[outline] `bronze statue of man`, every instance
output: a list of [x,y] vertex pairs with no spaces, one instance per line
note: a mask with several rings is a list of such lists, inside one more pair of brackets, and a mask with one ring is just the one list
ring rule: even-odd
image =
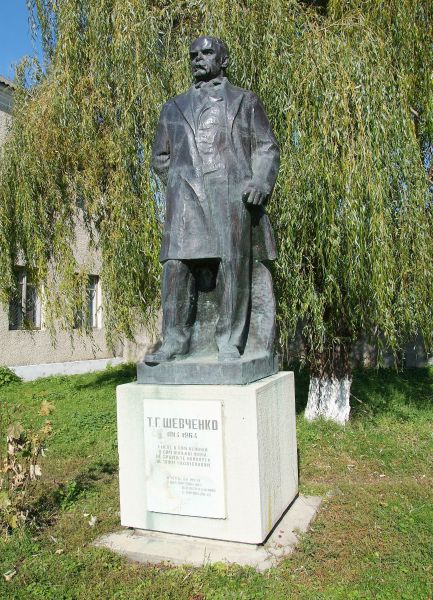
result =
[[[152,166],[165,187],[166,207],[164,230],[160,259],[163,265],[162,283],[163,339],[162,347],[144,360],[158,363],[188,354],[197,301],[197,273],[203,265],[213,265],[216,271],[217,320],[215,334],[219,362],[238,361],[244,350],[250,325],[252,273],[254,261],[265,263],[276,258],[273,233],[264,207],[272,192],[279,168],[279,149],[262,105],[254,93],[232,85],[225,76],[229,61],[229,52],[224,42],[211,36],[197,38],[189,47],[193,84],[188,91],[169,100],[162,108],[153,149]],[[273,298],[268,310],[274,310]]]

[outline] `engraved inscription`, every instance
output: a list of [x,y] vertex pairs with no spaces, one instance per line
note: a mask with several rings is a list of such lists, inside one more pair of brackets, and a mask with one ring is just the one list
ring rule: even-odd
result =
[[148,511],[216,518],[225,518],[225,505],[222,434],[222,413],[220,401],[190,401],[144,400],[145,453],[147,502]]

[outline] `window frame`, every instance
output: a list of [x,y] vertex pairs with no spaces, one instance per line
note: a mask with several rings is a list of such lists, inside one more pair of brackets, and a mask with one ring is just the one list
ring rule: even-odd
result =
[[87,310],[84,316],[81,311],[76,315],[74,327],[75,330],[82,329],[93,330],[91,331],[102,329],[102,298],[101,291],[100,276],[96,274],[89,274],[86,288],[87,296]]
[[[36,287],[31,281],[31,277],[25,267],[19,267],[17,270],[17,280],[18,282],[17,293],[10,298],[9,305],[9,314],[8,325],[9,331],[39,331],[43,329],[42,306],[41,295]],[[30,294],[34,295],[30,306]]]

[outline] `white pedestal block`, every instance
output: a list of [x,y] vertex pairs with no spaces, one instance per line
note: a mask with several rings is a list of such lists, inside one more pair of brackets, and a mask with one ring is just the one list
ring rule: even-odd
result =
[[187,385],[127,384],[117,387],[117,404],[121,521],[122,525],[139,529],[254,544],[262,543],[297,495],[298,481],[294,385],[293,373],[284,372],[247,385]]

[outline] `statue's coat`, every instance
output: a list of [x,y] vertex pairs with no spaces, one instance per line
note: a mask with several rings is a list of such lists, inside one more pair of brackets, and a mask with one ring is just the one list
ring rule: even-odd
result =
[[251,248],[253,258],[260,260],[275,260],[276,252],[272,230],[263,206],[246,206],[242,200],[242,193],[248,185],[253,185],[270,195],[274,186],[279,166],[279,149],[262,105],[255,94],[235,86],[225,79],[223,90],[226,109],[227,126],[230,136],[229,151],[224,150],[225,168],[215,173],[206,173],[196,145],[193,98],[194,88],[166,102],[162,110],[153,148],[152,167],[166,187],[166,208],[164,233],[160,257],[161,263],[171,259],[185,260],[213,258],[230,258],[232,254],[250,256]]

